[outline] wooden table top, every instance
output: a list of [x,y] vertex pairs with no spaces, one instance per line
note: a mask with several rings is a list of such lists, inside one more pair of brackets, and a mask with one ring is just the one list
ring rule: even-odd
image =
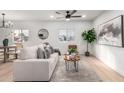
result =
[[9,45],[7,46],[0,46],[0,49],[7,48],[16,48],[18,46],[14,45]]
[[65,54],[64,59],[66,61],[79,61],[80,59],[80,55],[79,54],[72,56],[74,55],[71,55]]

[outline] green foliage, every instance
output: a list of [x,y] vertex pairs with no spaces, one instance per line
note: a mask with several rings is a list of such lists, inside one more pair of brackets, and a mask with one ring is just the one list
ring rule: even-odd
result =
[[77,51],[78,50],[74,48],[70,48],[68,49],[69,53],[76,53]]
[[91,43],[95,41],[96,40],[96,36],[95,29],[93,28],[87,31],[82,32],[82,38],[88,42],[89,43]]

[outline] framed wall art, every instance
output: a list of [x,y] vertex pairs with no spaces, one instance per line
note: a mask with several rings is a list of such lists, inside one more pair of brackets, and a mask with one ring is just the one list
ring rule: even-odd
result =
[[12,39],[14,43],[20,43],[28,41],[29,37],[29,30],[27,29],[14,29],[12,32]]
[[113,46],[124,47],[124,40],[123,36],[124,38],[123,27],[123,16],[121,15],[119,16],[114,18],[104,23],[99,26],[99,30],[97,34],[97,38],[98,44],[102,44],[109,45]]
[[62,29],[60,30],[59,31],[59,36],[58,34],[59,41],[73,41],[74,39],[74,31],[69,29]]

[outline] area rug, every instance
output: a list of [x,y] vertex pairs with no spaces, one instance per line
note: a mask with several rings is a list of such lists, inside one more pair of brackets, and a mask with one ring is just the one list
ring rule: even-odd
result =
[[84,62],[82,57],[80,61],[79,64],[79,71],[77,72],[75,71],[74,64],[72,63],[69,64],[70,68],[69,67],[69,71],[66,71],[64,59],[63,61],[63,57],[61,57],[58,63],[57,64],[57,65],[53,74],[50,81],[53,82],[101,82],[102,80],[100,78],[95,72],[89,64],[85,61]]

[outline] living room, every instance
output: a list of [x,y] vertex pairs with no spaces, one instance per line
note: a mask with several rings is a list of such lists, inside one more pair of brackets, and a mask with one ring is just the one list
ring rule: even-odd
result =
[[[123,22],[123,18],[124,10],[0,10],[1,15],[0,20],[1,18],[0,44],[2,60],[1,59],[0,69],[1,67],[0,76],[1,76],[0,81],[6,81],[4,82],[12,81],[10,82],[16,81],[14,82],[21,81],[36,81],[43,82],[41,81],[62,82],[95,82],[118,81],[124,81],[123,57],[120,55],[123,55],[123,28],[122,26]],[[117,44],[109,42],[98,41],[98,35],[101,28],[108,24],[114,24],[114,28],[119,27],[120,34],[117,38],[118,40]],[[47,59],[42,58],[41,50],[39,47],[46,47],[46,43],[50,45],[54,49],[55,55],[50,55],[50,58],[45,58]],[[82,34],[84,32],[91,31],[95,31],[95,38],[92,42],[88,44],[88,51],[87,50],[87,42],[84,38]],[[67,57],[68,59],[69,46],[73,47],[76,46],[76,50],[79,57],[79,59],[72,60],[64,59]],[[12,45],[16,45],[17,51],[13,54],[9,52],[5,53],[5,49],[12,48],[16,47]],[[14,55],[15,59],[8,60],[8,54],[10,58]],[[5,41],[5,47],[3,42],[7,38],[8,42],[7,46]],[[39,59],[35,58],[36,55],[39,55],[41,57]],[[8,25],[4,24],[8,21]],[[106,29],[112,30],[106,27]],[[112,31],[116,31],[113,28]],[[36,50],[36,46],[39,46]],[[57,57],[51,58],[51,57],[55,56]],[[21,53],[21,58],[19,57]],[[88,54],[88,55],[85,53],[88,52]],[[38,48],[40,52],[38,52]],[[112,35],[107,35],[110,36]]]

